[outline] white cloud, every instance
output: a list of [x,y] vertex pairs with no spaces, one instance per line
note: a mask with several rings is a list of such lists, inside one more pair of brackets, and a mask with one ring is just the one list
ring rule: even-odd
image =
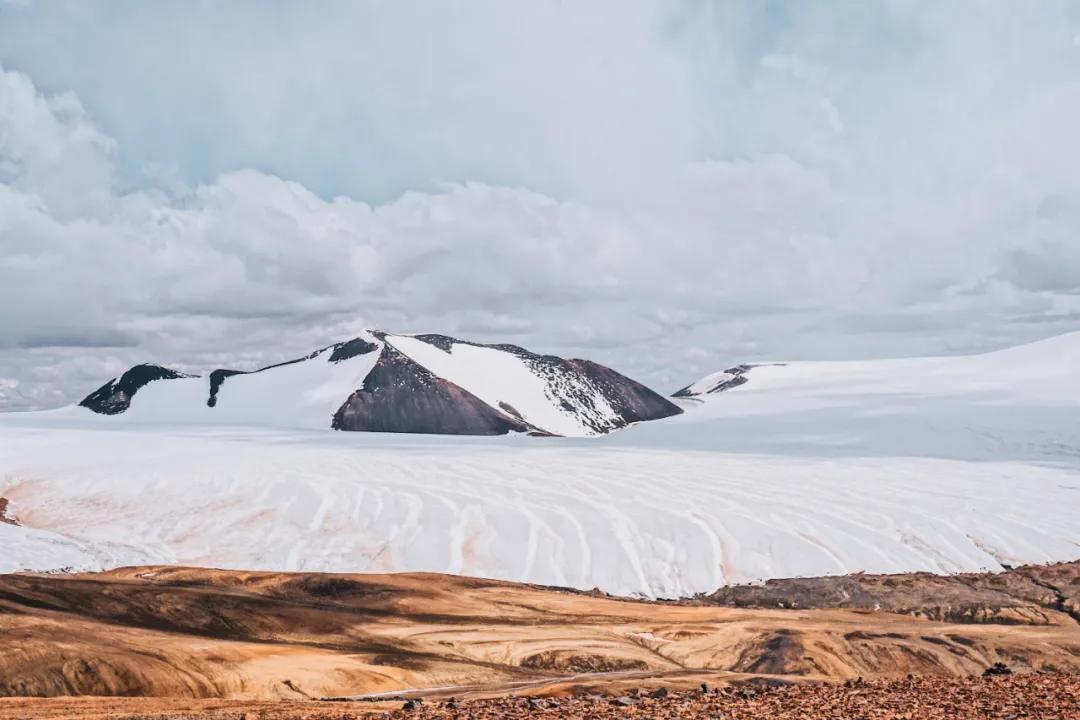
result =
[[17,190],[25,190],[57,217],[67,217],[100,210],[108,200],[111,187],[113,142],[89,122],[77,97],[69,92],[49,97],[39,95],[28,77],[18,73],[0,71],[0,180]]
[[[1080,152],[1080,61],[1071,45],[1077,22],[1063,5],[1015,8],[1010,22],[929,4],[898,15],[888,3],[852,13],[838,33],[834,9],[796,3],[772,14],[757,3],[691,8],[677,18],[654,6],[466,5],[461,14],[400,4],[372,24],[364,11],[331,5],[323,17],[297,9],[255,18],[245,4],[172,16],[167,6],[135,13],[89,4],[0,9],[0,60],[33,72],[0,71],[0,391],[0,407],[40,407],[74,399],[135,361],[156,360],[195,370],[236,362],[249,367],[297,355],[366,327],[443,332],[592,357],[669,390],[721,365],[755,359],[968,351],[1080,327],[1080,178],[1074,167]],[[44,56],[14,34],[37,23],[54,31],[60,50]],[[80,59],[73,37],[123,50]],[[239,33],[249,20],[263,33]]]

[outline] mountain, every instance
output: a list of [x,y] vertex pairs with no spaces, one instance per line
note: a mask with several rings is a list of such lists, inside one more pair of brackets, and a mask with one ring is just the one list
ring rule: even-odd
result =
[[633,423],[679,414],[682,409],[643,385],[591,361],[537,354],[513,345],[481,345],[438,334],[398,335],[374,331],[296,359],[252,371],[216,369],[205,378],[150,364],[137,365],[87,396],[79,405],[103,416],[122,414],[136,422],[321,428],[402,433],[496,435],[514,432],[547,435],[580,436],[605,434]]

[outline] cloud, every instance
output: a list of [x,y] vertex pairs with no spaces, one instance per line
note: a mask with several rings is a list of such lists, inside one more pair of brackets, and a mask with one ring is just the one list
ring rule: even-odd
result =
[[[573,190],[612,191],[691,153],[694,100],[679,58],[668,51],[661,29],[662,5],[652,0],[601,0],[578,6],[553,1],[514,6],[488,0],[445,5],[405,0],[381,6],[331,0],[316,9],[288,3],[239,2],[225,6],[160,3],[153,8],[62,0],[0,11],[0,61],[31,76],[49,92],[74,88],[125,151],[118,171],[130,180],[150,165],[195,184],[209,183],[225,172],[249,167],[297,181],[325,197],[342,194],[382,203],[410,190],[437,191],[441,183],[473,179],[560,195]],[[42,31],[64,52],[40,52]]]
[[[882,3],[851,10],[799,3],[656,4],[466,3],[453,6],[324,4],[317,13],[301,5],[157,5],[149,8],[94,2],[0,5],[0,213],[0,408],[43,407],[75,399],[134,362],[155,360],[198,372],[227,363],[249,368],[295,356],[366,327],[442,332],[594,358],[669,390],[726,364],[751,360],[957,352],[1003,345],[1080,327],[1079,237],[1080,55],[1072,41],[1080,22],[1068,3],[982,8]],[[47,54],[31,39],[45,32],[55,40]]]

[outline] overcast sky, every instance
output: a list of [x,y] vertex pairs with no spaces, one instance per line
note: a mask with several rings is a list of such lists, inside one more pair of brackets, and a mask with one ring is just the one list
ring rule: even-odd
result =
[[256,2],[0,0],[0,410],[50,407],[73,401],[135,362],[152,361],[196,372],[223,365],[250,368],[296,356],[369,327],[405,332],[431,331],[599,360],[666,391],[739,361],[957,353],[990,349],[1080,328],[1080,2],[1036,2],[638,2]]

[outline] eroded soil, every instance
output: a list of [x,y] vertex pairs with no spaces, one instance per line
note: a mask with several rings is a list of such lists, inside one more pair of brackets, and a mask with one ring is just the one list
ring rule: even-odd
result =
[[[471,697],[530,692],[568,692],[596,686],[615,693],[656,682],[676,689],[697,684],[735,682],[754,676],[793,681],[921,675],[971,676],[1000,661],[1018,672],[1080,672],[1080,625],[1066,612],[1038,604],[1039,614],[1017,613],[1006,623],[938,622],[931,613],[899,613],[859,608],[796,609],[699,606],[631,601],[511,583],[432,574],[360,575],[264,573],[153,566],[82,575],[0,575],[0,696],[99,695],[294,701],[384,693],[399,695],[407,688],[449,688],[426,694]],[[927,601],[941,602],[936,581],[927,583]]]

